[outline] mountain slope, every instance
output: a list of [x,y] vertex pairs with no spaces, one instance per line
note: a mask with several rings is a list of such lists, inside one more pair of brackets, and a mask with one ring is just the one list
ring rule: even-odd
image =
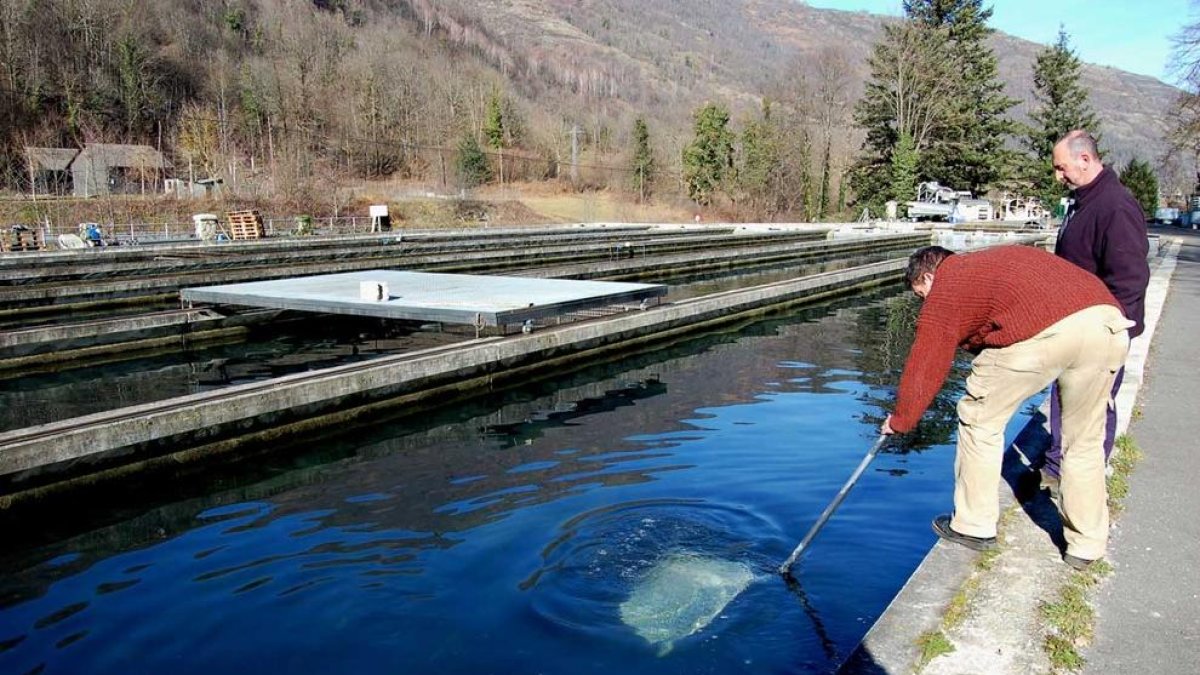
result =
[[[500,0],[452,0],[438,5],[486,28],[488,45],[535,65],[540,72],[554,74],[558,84],[579,95],[621,102],[632,108],[666,105],[672,109],[657,112],[683,125],[693,107],[708,99],[726,100],[745,111],[774,83],[803,75],[812,79],[812,65],[823,52],[842,52],[851,70],[849,100],[856,98],[868,73],[866,61],[886,22],[896,19],[865,13],[813,8],[790,0],[659,0],[650,4],[640,0],[522,0],[514,3]],[[1166,113],[1180,90],[1155,79],[1103,66],[1084,64],[1083,80],[1103,124],[1100,130],[1109,160],[1120,165],[1135,155],[1155,162],[1165,153]],[[1042,45],[997,32],[990,38],[1008,94],[1022,101],[1012,112],[1022,121],[1032,105],[1032,65]],[[534,81],[534,72],[507,71],[519,85]]]

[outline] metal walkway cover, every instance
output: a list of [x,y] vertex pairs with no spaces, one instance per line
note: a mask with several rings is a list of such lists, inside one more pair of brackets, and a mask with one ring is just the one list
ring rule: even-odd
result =
[[[583,309],[643,301],[664,296],[667,291],[666,285],[498,276],[466,275],[383,270],[364,271],[182,289],[181,298],[188,302],[260,307],[410,320],[497,326],[556,316]],[[382,299],[362,299],[362,284],[385,286],[387,297]]]

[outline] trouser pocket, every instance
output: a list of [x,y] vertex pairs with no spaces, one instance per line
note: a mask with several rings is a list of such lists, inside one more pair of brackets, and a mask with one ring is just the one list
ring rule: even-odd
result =
[[1105,365],[1113,374],[1122,367],[1126,359],[1130,341],[1128,330],[1136,324],[1132,321],[1122,317],[1109,320],[1103,325],[1110,335],[1108,357]]

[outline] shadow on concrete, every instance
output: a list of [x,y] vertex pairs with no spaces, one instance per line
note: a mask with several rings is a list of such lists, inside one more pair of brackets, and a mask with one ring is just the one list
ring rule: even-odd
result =
[[1049,492],[1040,489],[1040,470],[1046,450],[1050,447],[1051,438],[1046,410],[1049,403],[1045,403],[1030,419],[1005,452],[1002,467],[1002,478],[1009,485],[1014,499],[1022,508],[1031,521],[1045,532],[1061,553],[1066,550],[1062,519],[1058,509],[1049,497]]

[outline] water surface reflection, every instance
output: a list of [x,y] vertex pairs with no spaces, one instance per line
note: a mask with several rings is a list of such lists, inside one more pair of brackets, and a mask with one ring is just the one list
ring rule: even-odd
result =
[[[46,509],[20,523],[2,522],[15,543],[0,554],[0,671],[115,672],[612,672],[828,672],[882,610],[933,541],[927,520],[949,504],[951,455],[936,424],[922,441],[880,457],[800,564],[801,594],[771,574],[865,453],[890,397],[908,344],[913,308],[907,299],[887,293],[741,327],[489,397],[441,414],[346,431],[305,450],[275,453],[250,466],[145,489],[143,502],[136,488],[84,521],[66,509]],[[713,623],[663,657],[620,623],[613,609],[656,558],[681,550],[745,562],[758,577]]]

